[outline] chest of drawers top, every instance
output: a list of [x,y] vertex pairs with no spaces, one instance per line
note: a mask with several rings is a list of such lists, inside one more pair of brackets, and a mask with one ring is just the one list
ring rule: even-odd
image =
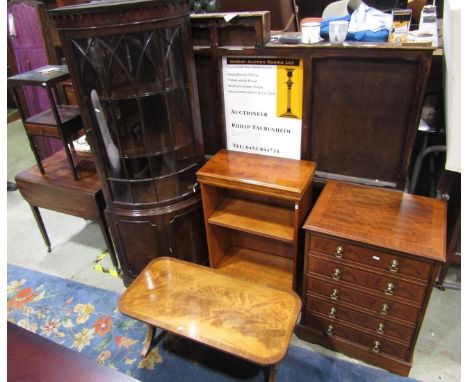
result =
[[305,229],[316,233],[333,236],[365,244],[370,246],[392,250],[418,257],[444,262],[445,258],[446,238],[445,232],[446,216],[446,205],[445,201],[419,196],[407,194],[400,191],[381,189],[377,188],[334,181],[329,181],[324,188],[319,198],[304,225]]

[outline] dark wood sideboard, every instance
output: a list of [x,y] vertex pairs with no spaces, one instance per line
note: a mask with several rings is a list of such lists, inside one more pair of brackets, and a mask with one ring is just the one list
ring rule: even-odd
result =
[[428,76],[430,71],[433,49],[425,47],[405,46],[387,43],[348,42],[341,46],[333,46],[326,41],[311,45],[300,44],[290,45],[270,41],[269,13],[262,12],[240,14],[231,21],[225,21],[221,15],[191,15],[191,22],[198,83],[203,85],[198,88],[206,154],[214,155],[219,149],[226,147],[221,57],[282,57],[303,59],[304,69],[302,135],[301,144],[301,159],[317,162],[316,183],[322,183],[331,178],[399,189],[404,189],[418,126]]

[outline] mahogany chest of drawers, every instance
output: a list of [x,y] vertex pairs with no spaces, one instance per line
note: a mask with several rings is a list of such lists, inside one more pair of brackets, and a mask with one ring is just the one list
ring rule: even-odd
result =
[[303,311],[296,332],[300,338],[317,343],[350,356],[402,375],[408,375],[412,362],[412,356],[420,328],[440,264],[445,261],[445,243],[446,206],[444,201],[407,194],[397,191],[328,181],[304,225],[306,232],[303,298]]

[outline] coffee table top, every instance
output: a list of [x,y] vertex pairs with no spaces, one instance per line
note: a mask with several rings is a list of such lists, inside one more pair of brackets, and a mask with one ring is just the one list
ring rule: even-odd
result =
[[171,258],[163,257],[152,261],[133,282],[120,298],[118,307],[123,314],[168,331],[202,343],[261,365],[271,365],[280,361],[285,356],[301,305],[299,297],[292,291],[274,289],[223,275],[213,269]]

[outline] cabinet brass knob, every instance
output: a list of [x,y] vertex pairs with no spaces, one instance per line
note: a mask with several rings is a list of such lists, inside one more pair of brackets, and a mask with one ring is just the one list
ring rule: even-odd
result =
[[344,253],[344,248],[341,246],[337,246],[335,250],[334,255],[337,258],[342,258]]
[[388,304],[384,303],[383,303],[379,311],[380,314],[383,315],[387,315],[389,312],[390,308]]
[[328,316],[332,318],[335,318],[336,312],[336,308],[332,306],[329,311]]
[[376,332],[380,334],[383,334],[385,330],[385,326],[384,323],[379,323],[378,328],[377,326]]
[[380,341],[376,341],[378,340],[374,341],[372,348],[371,348],[373,352],[378,353],[380,352]]
[[387,295],[393,295],[394,293],[394,289],[395,287],[393,283],[389,282],[386,287],[385,286],[384,293]]
[[341,270],[339,268],[335,268],[331,276],[332,278],[332,279],[336,280],[340,280],[341,276]]
[[333,331],[334,329],[333,325],[329,324],[327,328],[326,333],[327,336],[331,336],[333,335]]
[[395,273],[399,271],[399,267],[398,269],[399,264],[397,260],[396,259],[392,259],[389,266],[389,270],[392,272],[396,272]]
[[338,301],[338,293],[339,295],[338,289],[334,288],[336,289],[333,289],[330,295],[330,297],[331,299],[336,301],[337,299]]

